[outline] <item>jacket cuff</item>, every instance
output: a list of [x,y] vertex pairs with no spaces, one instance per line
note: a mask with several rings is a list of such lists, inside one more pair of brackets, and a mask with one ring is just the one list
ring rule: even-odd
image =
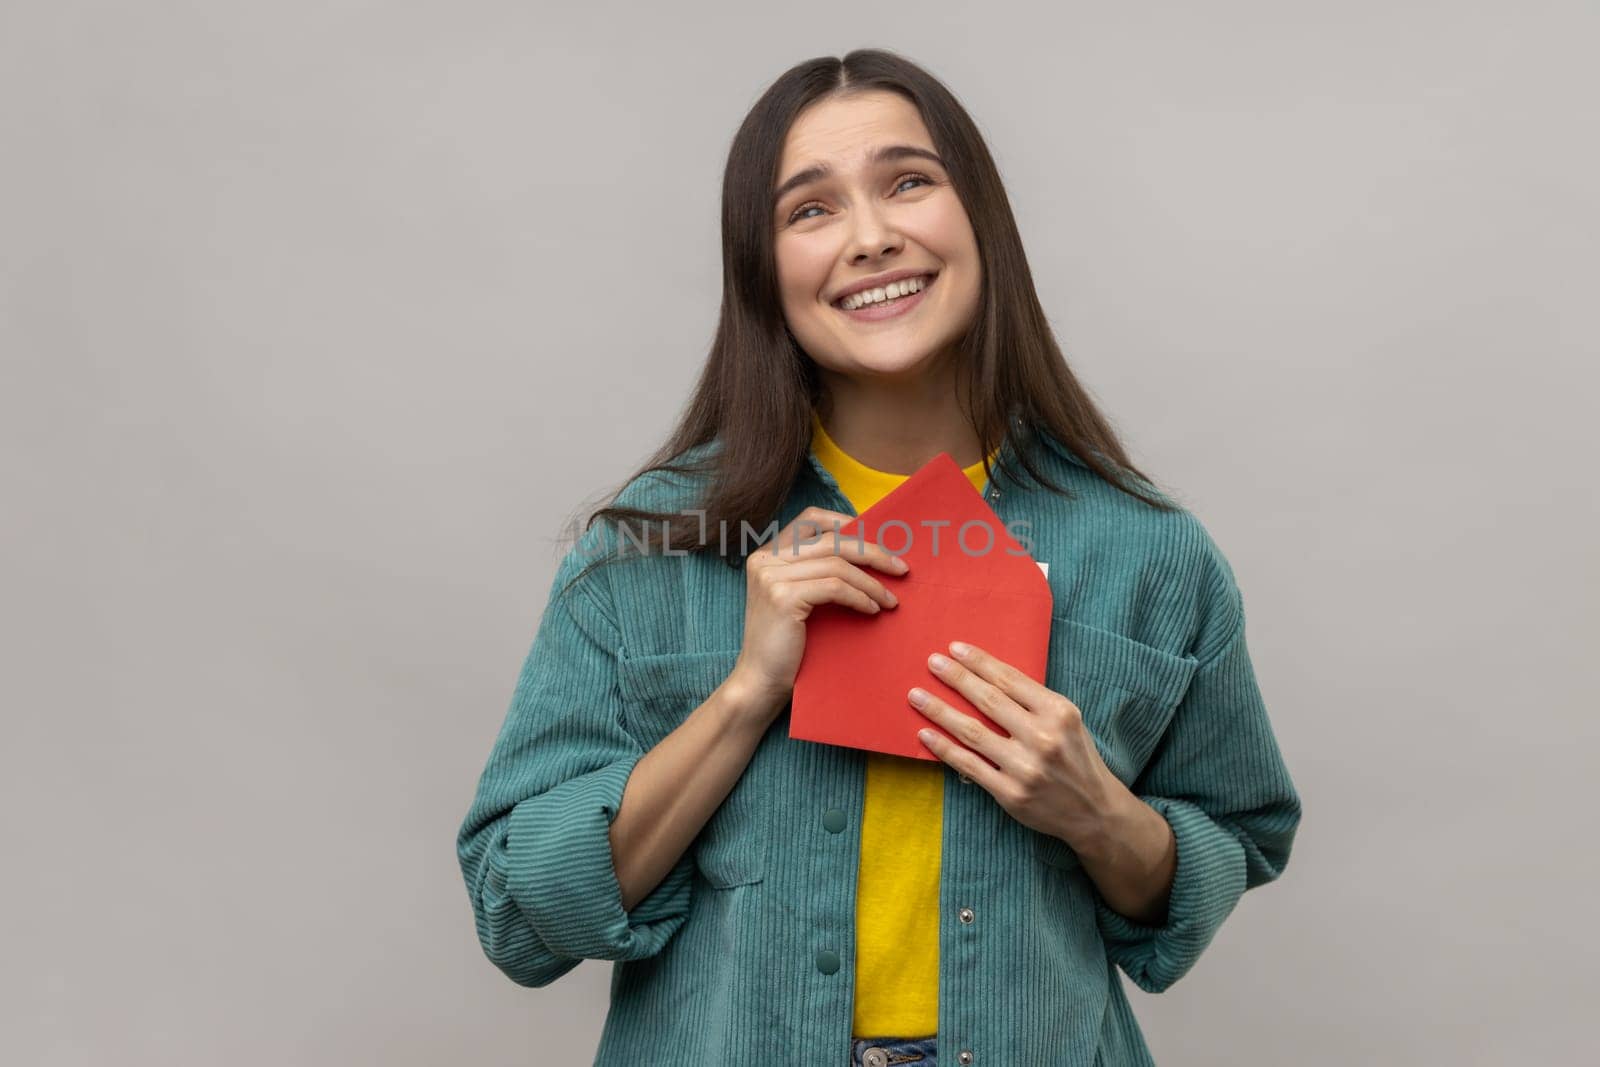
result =
[[547,947],[556,954],[574,958],[621,960],[643,959],[657,953],[686,919],[692,886],[693,861],[687,854],[630,913],[623,910],[608,830],[619,808],[625,784],[643,753],[636,753],[563,781],[548,790],[519,802],[508,816],[506,848],[506,890]]
[[1194,803],[1178,799],[1141,795],[1141,799],[1162,814],[1174,831],[1177,859],[1165,923],[1158,925],[1136,923],[1110,908],[1099,894],[1095,893],[1096,918],[1110,955],[1139,987],[1149,993],[1163,992],[1189,971],[1246,890],[1246,856],[1240,840]]

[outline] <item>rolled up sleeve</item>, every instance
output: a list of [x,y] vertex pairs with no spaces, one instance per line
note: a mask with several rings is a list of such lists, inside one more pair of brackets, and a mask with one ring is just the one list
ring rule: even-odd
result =
[[1097,923],[1111,957],[1142,990],[1155,994],[1167,989],[1191,969],[1246,890],[1276,879],[1286,867],[1301,814],[1301,803],[1273,733],[1248,651],[1242,601],[1225,563],[1220,581],[1221,608],[1211,614],[1214,629],[1221,634],[1204,657],[1151,760],[1132,784],[1132,791],[1169,821],[1175,838],[1177,859],[1165,920],[1159,925],[1137,924],[1114,910],[1096,893]]
[[569,583],[601,547],[593,529],[561,560],[533,643],[521,669],[510,706],[457,837],[457,854],[470,896],[479,939],[488,958],[519,985],[544,986],[568,972],[583,959],[634,960],[658,954],[687,918],[694,862],[688,852],[632,911],[624,911],[609,836],[629,775],[645,751],[624,725],[618,681],[619,628],[612,613],[605,566]]

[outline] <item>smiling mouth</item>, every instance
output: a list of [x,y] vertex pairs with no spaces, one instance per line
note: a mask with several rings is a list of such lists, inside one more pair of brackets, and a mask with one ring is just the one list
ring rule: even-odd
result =
[[857,308],[848,308],[838,301],[829,305],[842,314],[858,321],[873,321],[897,317],[907,313],[920,304],[928,290],[936,283],[939,273],[921,276],[919,289],[905,295],[861,305]]

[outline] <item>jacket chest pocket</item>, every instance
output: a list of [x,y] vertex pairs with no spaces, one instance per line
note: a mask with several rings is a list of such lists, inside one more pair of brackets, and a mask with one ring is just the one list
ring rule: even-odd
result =
[[[681,724],[727,678],[738,656],[738,648],[628,656],[621,654],[619,678],[626,726],[647,752]],[[697,867],[710,885],[719,889],[759,883],[764,878],[769,841],[767,811],[761,786],[770,771],[769,764],[776,755],[769,731],[732,788],[691,844]]]
[[[1047,686],[1071,700],[1078,708],[1102,758],[1122,782],[1130,787],[1149,761],[1186,692],[1198,664],[1193,658],[1176,655],[1124,636],[1061,617],[1052,618],[1047,670]],[[1079,869],[1082,865],[1069,845],[1052,835],[1035,833],[1036,853],[1043,862],[1062,869]]]

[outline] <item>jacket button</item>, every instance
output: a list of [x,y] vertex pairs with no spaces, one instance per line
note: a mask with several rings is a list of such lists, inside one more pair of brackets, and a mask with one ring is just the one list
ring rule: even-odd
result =
[[822,819],[823,825],[828,832],[836,834],[842,832],[846,825],[846,815],[841,809],[831,808],[824,812]]
[[971,1065],[974,1061],[974,1054],[969,1050],[963,1049],[958,1054],[958,1062],[963,1065]]
[[973,910],[969,907],[962,907],[959,912],[959,919],[962,924],[970,924],[974,922],[975,914]]
[[863,1067],[887,1067],[888,1062],[887,1051],[883,1048],[874,1046],[865,1050],[862,1059]]
[[817,968],[821,973],[830,975],[836,973],[840,966],[840,958],[834,951],[823,949],[816,954],[815,961]]

